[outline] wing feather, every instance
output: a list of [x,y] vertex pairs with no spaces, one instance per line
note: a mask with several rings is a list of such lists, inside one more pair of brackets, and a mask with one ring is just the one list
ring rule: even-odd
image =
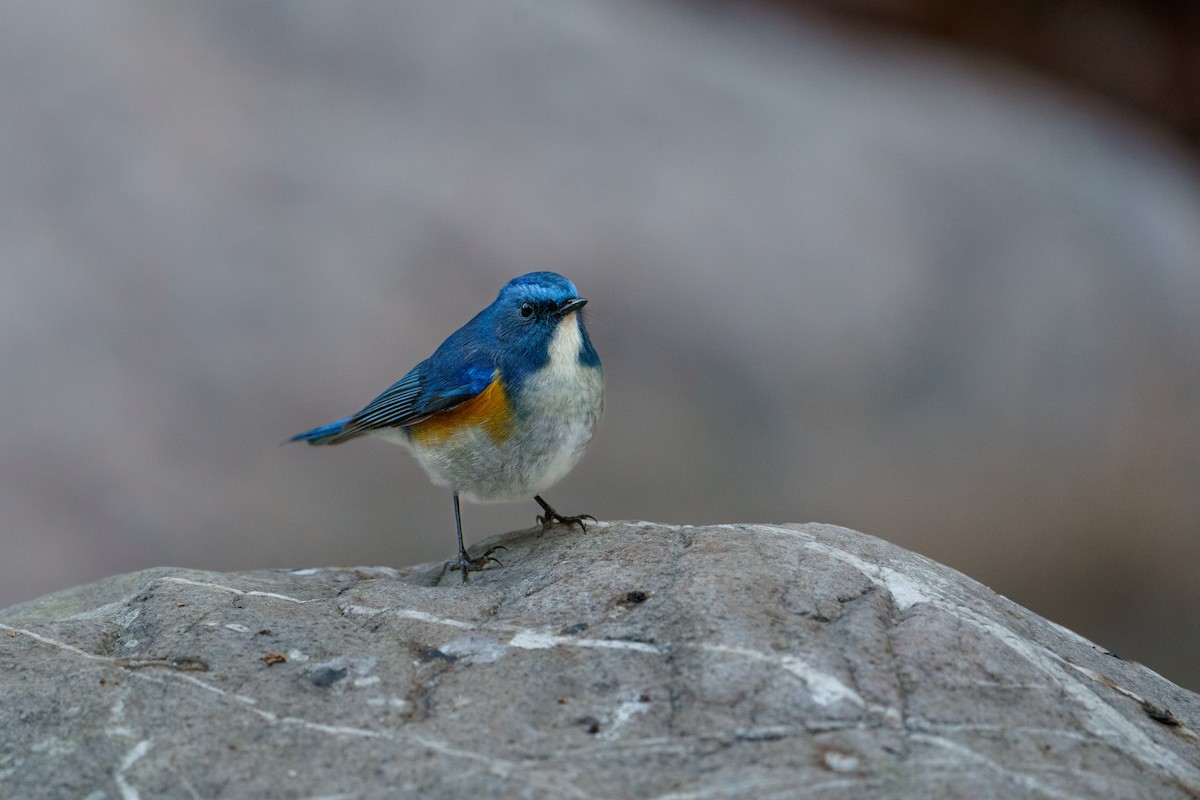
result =
[[441,373],[431,359],[427,358],[349,419],[333,443],[344,441],[380,428],[403,427],[415,424],[435,414],[449,409],[476,396],[490,385],[495,368],[478,366],[464,370],[451,378]]

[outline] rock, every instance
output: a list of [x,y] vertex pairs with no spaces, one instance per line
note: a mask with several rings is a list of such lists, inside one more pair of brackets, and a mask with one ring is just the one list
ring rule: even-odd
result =
[[478,546],[504,545],[499,566],[473,576],[469,585],[437,563],[405,568],[334,568],[215,573],[165,567],[123,575],[9,608],[0,615],[0,797],[553,797],[557,798],[926,797],[1200,797],[1200,697],[1008,601],[961,574],[873,537],[826,525],[729,525],[698,527],[621,522],[568,531],[510,533]]

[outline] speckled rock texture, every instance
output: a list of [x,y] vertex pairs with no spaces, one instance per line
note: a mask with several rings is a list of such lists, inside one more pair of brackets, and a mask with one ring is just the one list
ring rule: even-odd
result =
[[1197,798],[1200,794],[1200,697],[998,596],[960,573],[870,536],[827,525],[733,525],[697,527],[614,521],[579,530],[519,531],[482,543],[474,553],[502,543],[501,561],[467,583],[438,564],[404,568],[328,568],[219,574],[165,567],[111,578],[0,611],[0,796],[7,798],[380,798],[537,797],[570,798]]

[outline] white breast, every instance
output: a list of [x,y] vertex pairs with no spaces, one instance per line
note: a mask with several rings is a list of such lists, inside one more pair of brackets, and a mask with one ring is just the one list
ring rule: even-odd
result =
[[577,377],[581,368],[579,356],[582,345],[582,337],[576,312],[571,312],[560,321],[552,336],[548,350],[549,362],[546,368],[553,375],[561,376],[569,379]]
[[577,316],[573,311],[561,320],[549,343],[547,364],[527,380],[518,400],[526,411],[524,425],[527,485],[539,492],[554,484],[577,463],[593,434],[603,406],[603,378],[600,368],[581,364],[579,358],[583,343]]

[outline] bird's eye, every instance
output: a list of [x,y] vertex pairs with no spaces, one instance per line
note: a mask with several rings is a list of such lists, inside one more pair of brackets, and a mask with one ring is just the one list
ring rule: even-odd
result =
[[523,303],[520,309],[521,316],[527,318],[533,314],[534,310],[532,304],[528,303]]

